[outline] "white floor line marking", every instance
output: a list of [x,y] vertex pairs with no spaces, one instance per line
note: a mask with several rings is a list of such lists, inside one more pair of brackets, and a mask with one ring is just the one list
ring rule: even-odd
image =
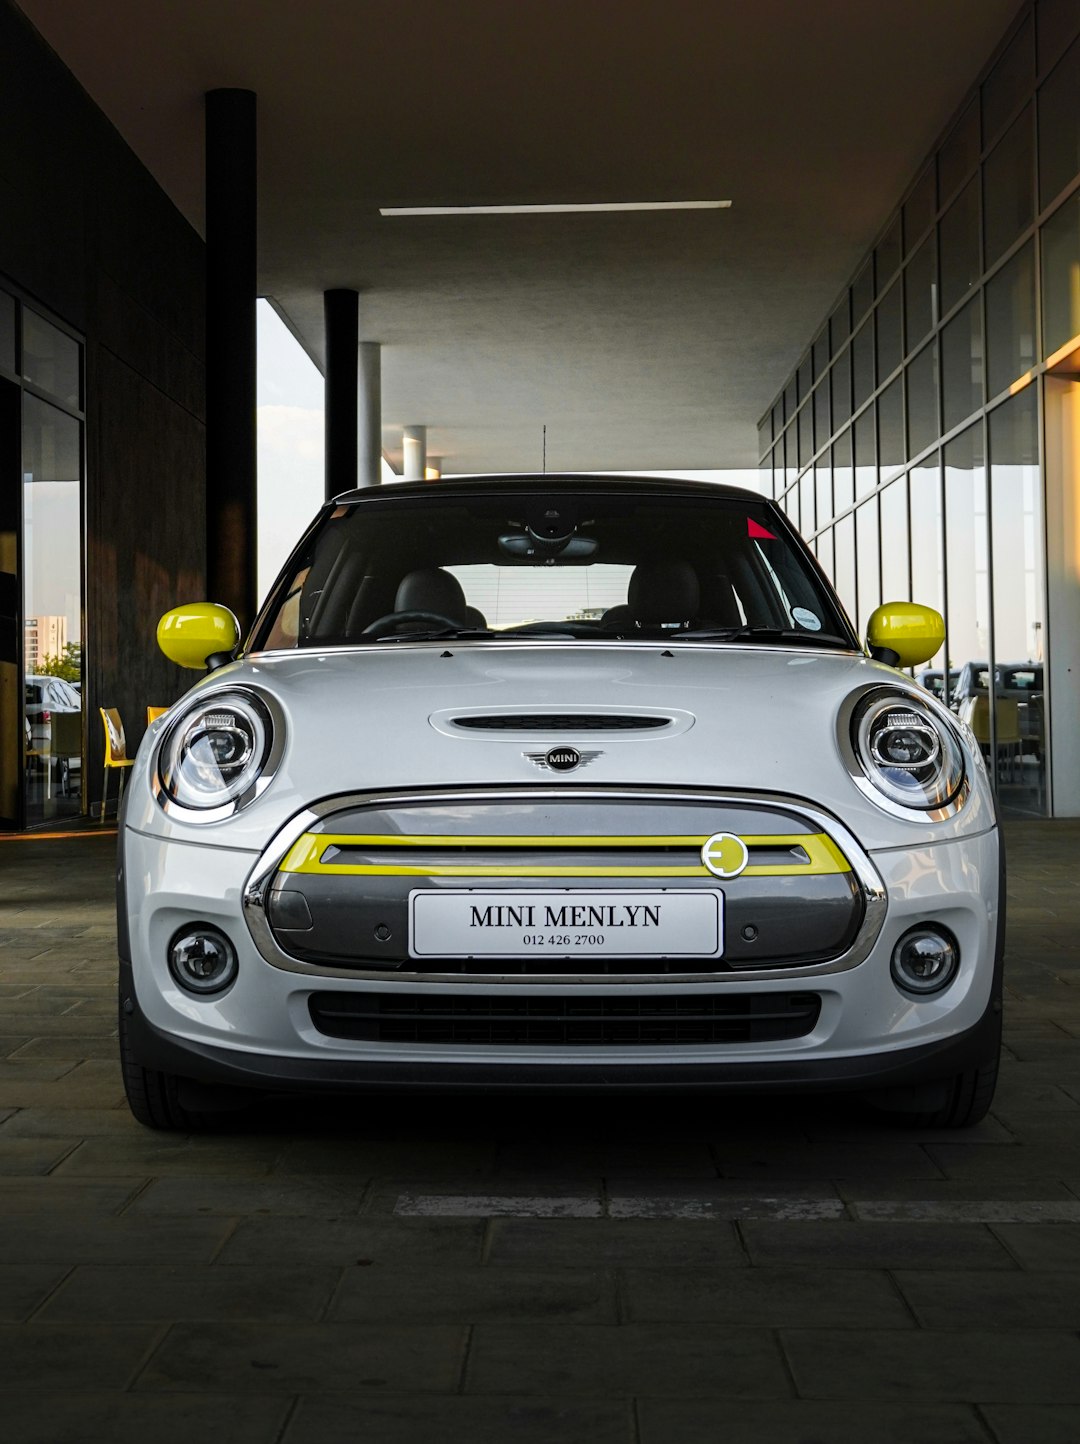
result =
[[783,1220],[806,1221],[842,1218],[845,1213],[845,1205],[839,1199],[779,1198],[694,1198],[625,1196],[610,1198],[609,1216],[618,1219],[643,1218],[671,1218],[691,1220]]
[[1064,1199],[1019,1201],[977,1200],[928,1200],[896,1201],[880,1200],[852,1202],[850,1208],[861,1222],[898,1222],[917,1221],[1007,1224],[1011,1223],[1080,1222],[1080,1202]]
[[[1006,1224],[1080,1223],[1080,1201],[1065,1199],[1007,1201],[997,1200],[864,1200],[846,1204],[838,1199],[792,1197],[724,1198],[626,1195],[609,1198],[606,1216],[613,1220],[674,1219],[704,1221],[744,1220],[812,1222],[850,1218],[863,1223],[912,1222]],[[453,1195],[404,1193],[398,1196],[393,1212],[398,1216],[484,1218],[598,1219],[605,1216],[605,1208],[597,1196]]]
[[574,1218],[600,1218],[604,1212],[598,1197],[579,1196],[421,1195],[401,1194],[397,1200],[393,1213],[403,1216],[471,1217]]

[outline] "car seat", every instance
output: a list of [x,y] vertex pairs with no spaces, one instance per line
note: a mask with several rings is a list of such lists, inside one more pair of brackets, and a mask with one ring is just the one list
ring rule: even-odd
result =
[[600,620],[604,630],[620,630],[635,625],[653,627],[665,624],[689,624],[697,619],[700,602],[700,590],[697,575],[693,567],[685,561],[639,563],[630,576],[627,603],[608,609]]
[[[487,628],[486,618],[478,609],[469,605],[459,581],[450,573],[436,567],[410,571],[402,579],[395,594],[394,611],[424,611],[444,616],[464,627]],[[426,624],[419,622],[413,624],[403,623],[403,628],[412,625],[421,628]]]

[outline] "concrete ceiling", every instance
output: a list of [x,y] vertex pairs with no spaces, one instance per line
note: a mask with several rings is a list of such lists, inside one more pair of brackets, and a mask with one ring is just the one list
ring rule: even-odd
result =
[[[545,423],[549,469],[754,466],[757,423],[1005,29],[1019,0],[556,0],[188,0],[172,5],[133,0],[19,0],[20,6],[196,228],[202,228],[203,91],[227,85],[259,93],[260,283],[316,358],[322,358],[322,290],[343,285],[361,291],[361,338],[382,343],[384,440],[392,458],[404,424],[427,424],[429,451],[453,472],[536,468]],[[384,220],[379,206],[708,199],[731,199],[730,211]]]

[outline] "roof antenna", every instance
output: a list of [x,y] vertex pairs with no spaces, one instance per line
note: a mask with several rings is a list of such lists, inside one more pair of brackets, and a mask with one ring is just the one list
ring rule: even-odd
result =
[[542,469],[543,473],[546,475],[546,434],[547,428],[545,423],[543,427]]

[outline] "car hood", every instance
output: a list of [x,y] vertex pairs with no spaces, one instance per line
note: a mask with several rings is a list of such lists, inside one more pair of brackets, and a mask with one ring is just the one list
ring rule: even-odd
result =
[[[939,823],[897,819],[867,800],[854,784],[839,751],[837,715],[845,698],[873,684],[912,688],[912,679],[859,654],[761,645],[576,643],[417,643],[253,655],[207,675],[189,695],[243,684],[271,694],[284,714],[287,742],[279,772],[261,797],[227,822],[195,825],[167,818],[151,799],[153,744],[169,717],[153,724],[140,750],[127,821],[136,828],[259,851],[296,812],[325,797],[359,792],[456,786],[557,787],[653,786],[780,794],[802,799],[836,814],[868,848],[909,846],[989,828],[994,822],[978,757],[964,746],[978,784],[958,816]],[[564,714],[584,712],[672,718],[670,725],[651,730],[558,730],[545,726],[471,732],[454,721],[470,714]],[[536,759],[560,743],[590,755],[578,769],[561,774],[540,766]]]

